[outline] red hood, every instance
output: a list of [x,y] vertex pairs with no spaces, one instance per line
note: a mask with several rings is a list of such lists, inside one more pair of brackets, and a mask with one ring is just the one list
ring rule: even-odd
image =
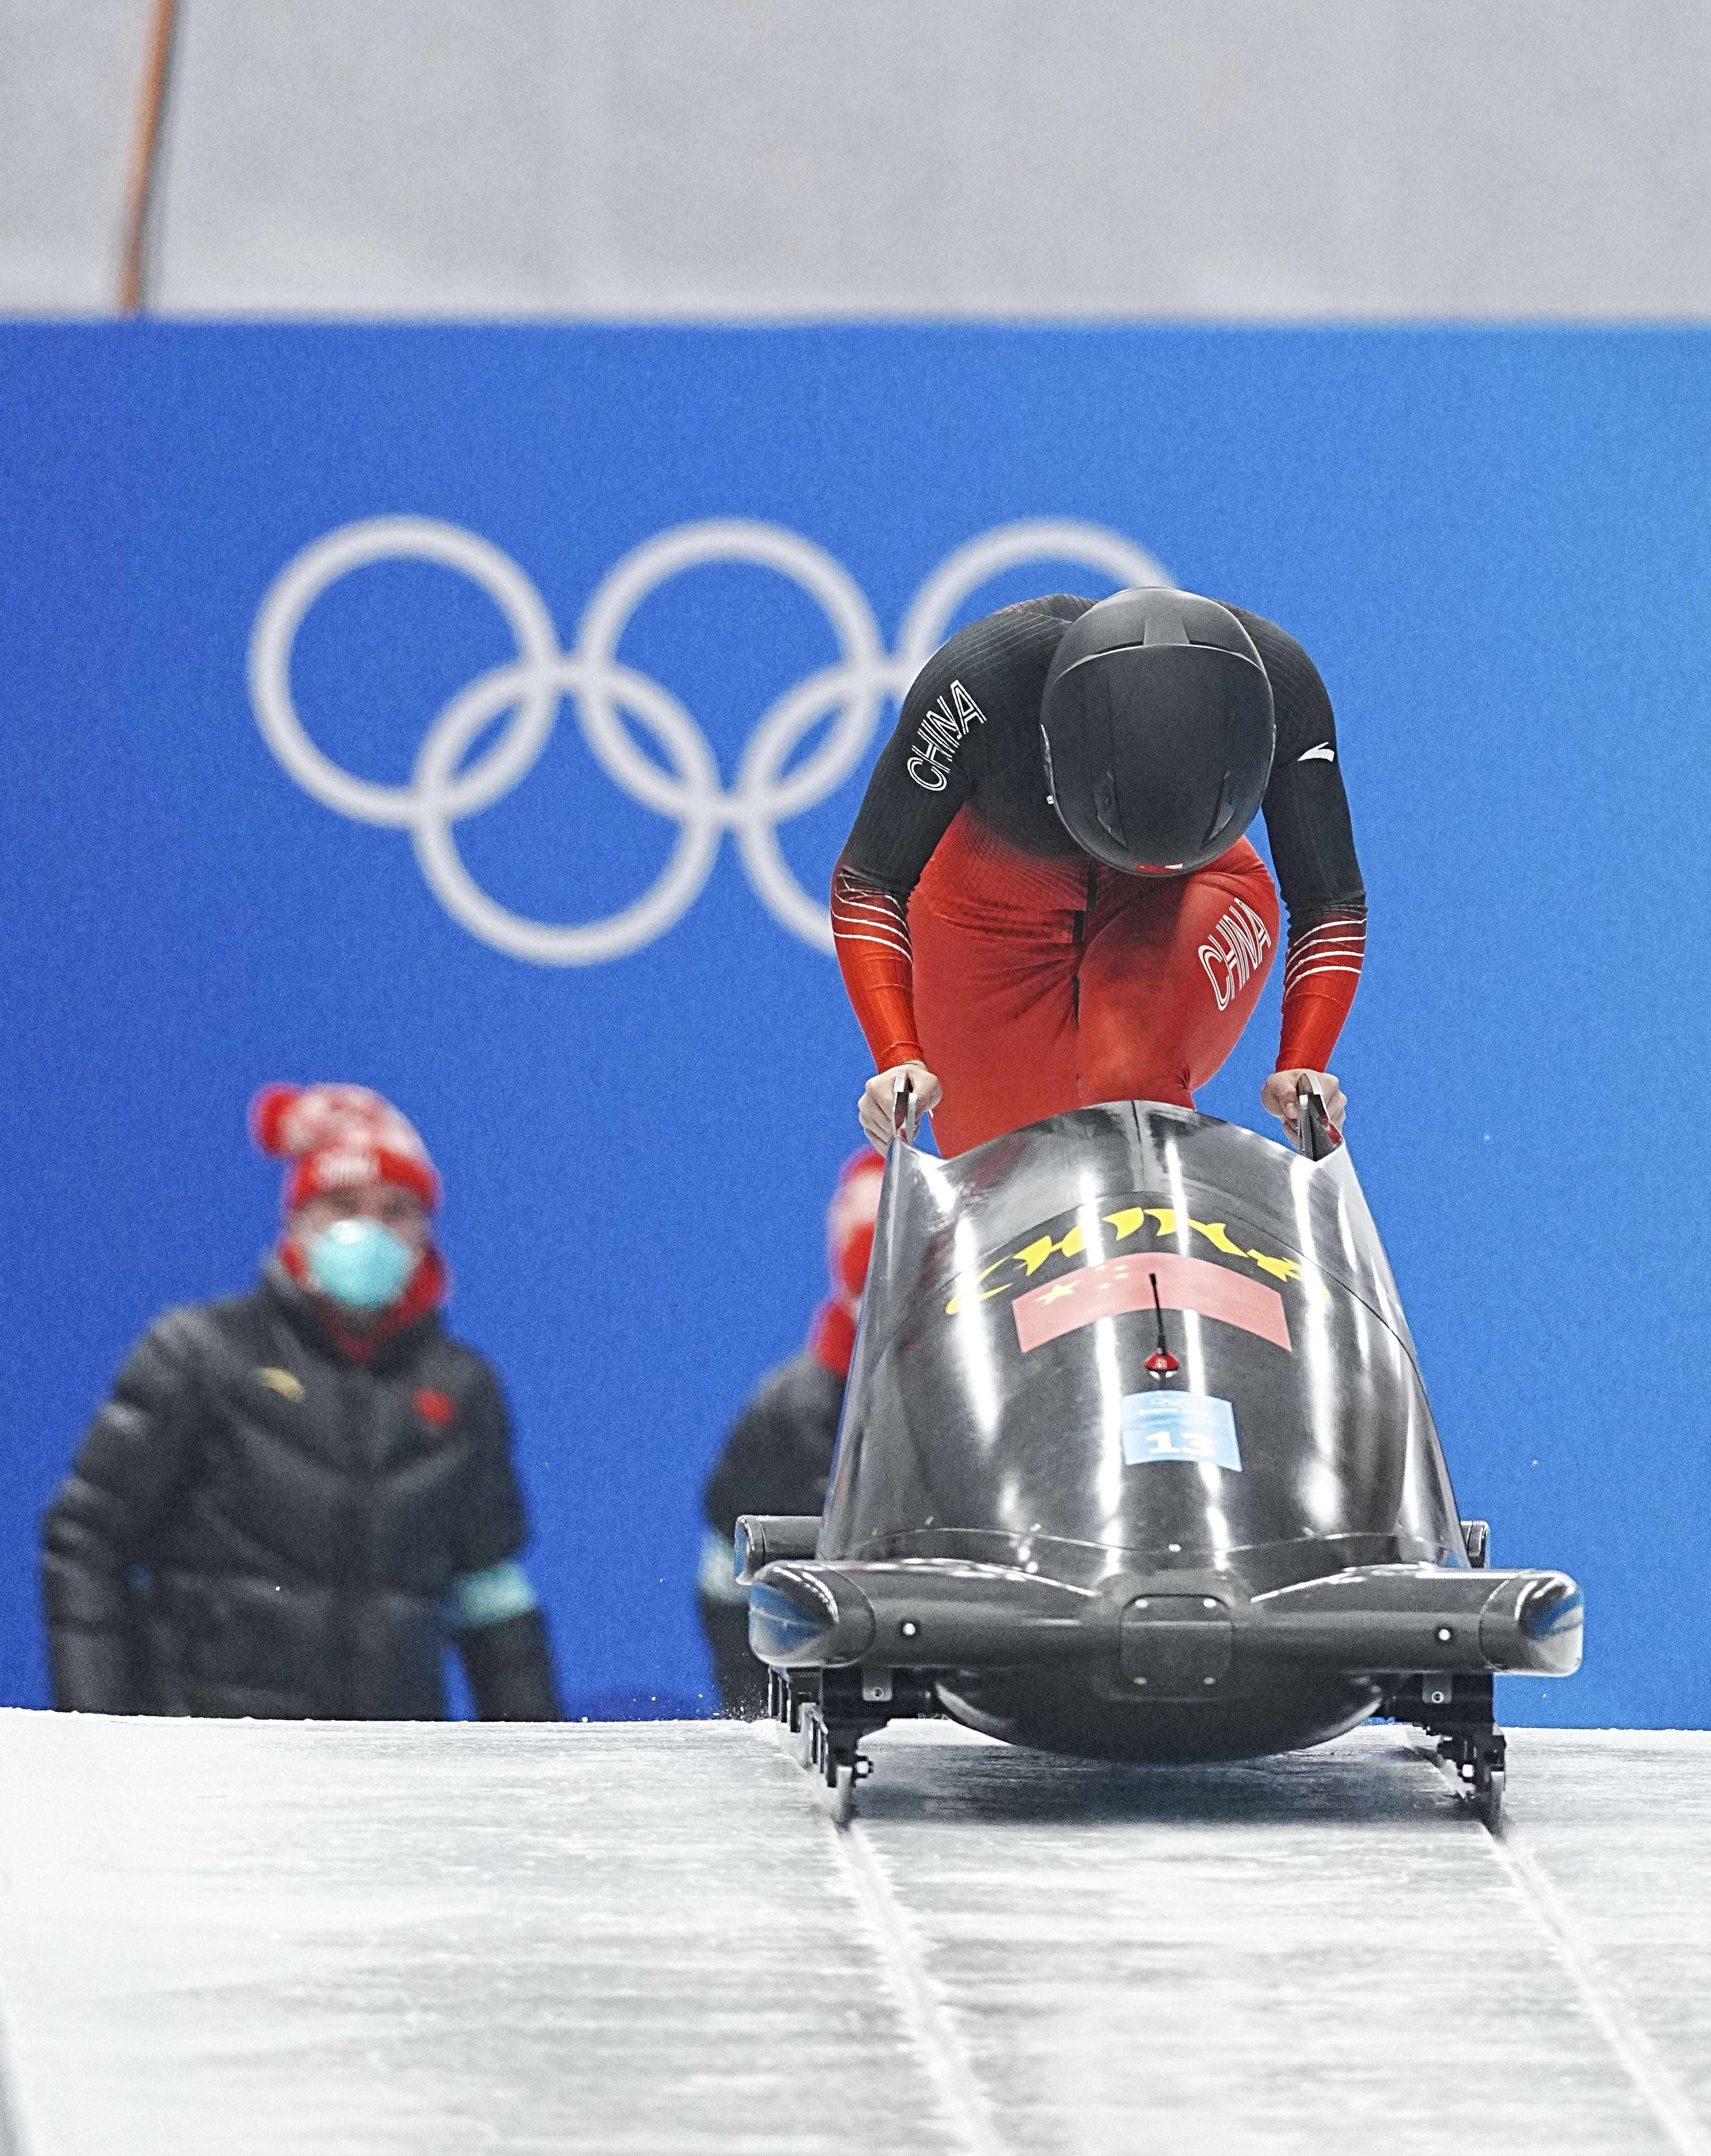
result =
[[860,1309],[871,1255],[883,1162],[866,1147],[845,1163],[826,1214],[827,1255],[832,1293],[817,1311],[808,1338],[808,1351],[835,1376],[847,1382]]
[[807,1345],[809,1353],[825,1368],[840,1379],[847,1382],[856,1332],[857,1313],[835,1296],[821,1303],[811,1326]]

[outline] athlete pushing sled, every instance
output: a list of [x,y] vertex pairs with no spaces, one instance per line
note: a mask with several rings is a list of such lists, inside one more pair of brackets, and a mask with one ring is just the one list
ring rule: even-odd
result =
[[1227,1058],[1256,1004],[1277,944],[1278,891],[1244,830],[1262,810],[1290,924],[1280,1053],[1261,1100],[1294,1133],[1298,1082],[1305,1076],[1339,1127],[1346,1103],[1327,1065],[1353,998],[1364,952],[1366,911],[1328,695],[1311,659],[1292,637],[1258,614],[1159,587],[1123,592],[1099,603],[1062,594],[1013,605],[958,632],[936,653],[913,682],[835,873],[831,912],[842,973],[877,1067],[860,1104],[863,1130],[881,1151],[891,1142],[893,1097],[905,1073],[946,1157],[1076,1106],[1133,1098],[1186,1106]]
[[[1461,1520],[1395,1283],[1335,1122],[1344,1104],[1326,1065],[1354,994],[1365,911],[1326,693],[1307,654],[1270,622],[1194,595],[1150,588],[1098,603],[1058,597],[1005,609],[952,638],[914,682],[838,870],[833,908],[842,967],[879,1067],[861,1101],[863,1127],[888,1150],[866,1298],[823,1513],[738,1518],[734,1556],[773,1707],[848,1816],[864,1736],[894,1720],[943,1713],[1001,1740],[1075,1755],[1175,1763],[1256,1756],[1322,1743],[1376,1713],[1426,1729],[1489,1825],[1497,1824],[1505,1749],[1493,1716],[1495,1675],[1568,1676],[1581,1656],[1581,1594],[1566,1573],[1491,1568],[1483,1524]],[[1194,1112],[1193,1091],[1223,1063],[1256,1003],[1277,940],[1277,892],[1243,831],[1262,808],[1291,923],[1278,1068],[1262,1091],[1300,1151]],[[937,1114],[941,1164],[927,1164],[908,1142],[910,1099]]]

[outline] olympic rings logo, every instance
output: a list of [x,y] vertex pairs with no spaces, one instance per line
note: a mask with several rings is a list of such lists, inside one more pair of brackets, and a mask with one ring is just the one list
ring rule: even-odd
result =
[[[624,957],[664,935],[696,901],[729,831],[757,895],[786,929],[828,953],[834,947],[827,908],[799,884],[783,856],[778,827],[827,798],[858,767],[888,698],[901,698],[966,599],[990,578],[1035,560],[1066,560],[1097,570],[1124,587],[1171,581],[1150,555],[1119,534],[1083,522],[1037,520],[998,526],[956,550],[927,578],[910,605],[895,652],[887,653],[864,593],[832,556],[793,531],[756,521],[719,520],[677,526],[645,542],[609,571],[587,607],[572,651],[563,651],[546,603],[519,565],[479,535],[430,518],[383,517],[350,524],[314,542],[286,566],[264,597],[248,654],[249,692],[259,728],[283,768],[318,802],[358,822],[408,830],[423,875],[441,906],[470,933],[499,951],[540,965],[594,965]],[[518,654],[455,694],[430,725],[406,786],[363,780],[330,760],[312,741],[294,705],[290,675],[294,641],[309,610],[336,581],[366,566],[392,561],[424,561],[465,573],[487,594],[509,625]],[[591,754],[612,783],[680,830],[658,881],[632,904],[602,920],[564,925],[529,919],[505,909],[473,880],[457,849],[455,824],[496,802],[523,780],[544,750],[568,698]],[[789,689],[762,716],[727,789],[707,737],[676,696],[619,657],[623,633],[640,603],[673,576],[709,563],[741,563],[776,571],[820,603],[838,636],[839,660]],[[804,737],[830,718],[825,737],[796,769],[786,769]],[[494,741],[467,769],[462,761],[476,738],[502,717]],[[665,761],[644,748],[631,726],[639,726]]]

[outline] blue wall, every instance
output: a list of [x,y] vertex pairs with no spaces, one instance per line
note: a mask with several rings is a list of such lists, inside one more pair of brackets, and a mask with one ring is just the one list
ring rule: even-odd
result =
[[[1572,1684],[1508,1688],[1512,1718],[1656,1726],[1711,1721],[1705,1624],[1650,1585],[1696,1577],[1708,1505],[1702,1136],[1708,894],[1699,836],[1711,734],[1711,341],[1696,333],[177,327],[0,328],[0,706],[5,722],[3,1408],[0,1700],[44,1698],[33,1561],[36,1516],[128,1342],[161,1306],[238,1288],[273,1229],[275,1171],[248,1151],[243,1105],[264,1079],[340,1075],[380,1086],[419,1122],[445,1170],[454,1323],[507,1373],[568,1694],[706,1690],[691,1599],[700,1475],[754,1375],[798,1342],[822,1284],[820,1206],[853,1132],[864,1052],[831,963],[767,910],[727,836],[704,891],[667,933],[613,963],[549,968],[506,955],[443,909],[401,830],[358,823],[311,798],[269,751],[246,691],[245,651],[263,596],[301,548],[354,520],[411,514],[478,533],[527,573],[568,649],[596,585],[631,548],[696,519],[751,517],[809,538],[848,570],[890,646],[922,581],[959,545],[1019,517],[1085,519],[1146,547],[1183,583],[1275,616],[1313,652],[1333,694],[1373,914],[1369,973],[1338,1056],[1358,1161],[1408,1303],[1464,1512],[1490,1516],[1498,1559],[1572,1568],[1589,1591],[1589,1663]],[[490,601],[447,569],[395,562],[346,577],[308,614],[291,676],[303,718],[329,756],[402,785],[435,711],[511,647]],[[585,921],[631,903],[664,866],[679,829],[612,785],[566,717],[527,778],[456,832],[475,879],[516,915]],[[694,715],[729,783],[764,711],[835,649],[820,608],[774,572],[730,564],[690,568],[640,604],[621,654]],[[779,830],[787,860],[818,893],[858,800],[867,757],[845,785]],[[1204,1107],[1251,1123],[1275,1039],[1277,983]],[[1086,569],[1043,562],[983,586],[957,620],[1035,588],[1111,588]]]

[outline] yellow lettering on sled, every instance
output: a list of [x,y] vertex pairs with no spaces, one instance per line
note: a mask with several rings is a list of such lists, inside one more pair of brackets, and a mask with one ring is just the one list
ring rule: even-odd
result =
[[[1229,1235],[1226,1222],[1184,1219],[1174,1207],[1124,1207],[1102,1218],[1118,1243],[1141,1232],[1148,1219],[1156,1224],[1154,1233],[1160,1241],[1178,1235],[1180,1222],[1189,1232],[1204,1237],[1220,1254],[1246,1259],[1280,1281],[1298,1281],[1329,1300],[1330,1291],[1322,1280],[1295,1260],[1239,1245]],[[1084,1254],[1087,1246],[1082,1225],[1077,1222],[1060,1240],[1042,1235],[1017,1250],[993,1261],[976,1277],[977,1295],[961,1290],[945,1305],[946,1315],[956,1317],[971,1301],[988,1301],[1020,1284],[1016,1277],[1004,1279],[989,1289],[979,1286],[1005,1265],[1020,1267],[1020,1279],[1030,1279],[1054,1254],[1068,1259]]]

